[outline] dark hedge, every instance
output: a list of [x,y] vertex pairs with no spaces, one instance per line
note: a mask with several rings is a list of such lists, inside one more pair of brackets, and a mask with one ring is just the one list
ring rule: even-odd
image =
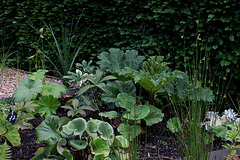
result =
[[[22,69],[29,69],[29,60],[25,57],[29,57],[37,52],[35,46],[40,46],[47,43],[41,41],[38,34],[30,25],[34,26],[38,30],[41,28],[45,28],[44,36],[51,42],[53,42],[49,33],[44,25],[43,21],[47,24],[52,26],[58,38],[61,38],[61,27],[70,28],[72,24],[76,23],[80,15],[83,14],[74,36],[74,46],[85,31],[89,28],[86,35],[81,43],[83,48],[76,62],[80,62],[84,59],[95,59],[98,54],[111,48],[132,49],[138,50],[141,54],[146,56],[155,55],[165,55],[166,61],[170,61],[172,66],[178,68],[183,69],[187,62],[191,62],[193,58],[196,54],[209,55],[209,59],[212,70],[212,77],[216,75],[217,83],[219,79],[227,82],[232,76],[232,82],[230,86],[230,94],[235,96],[239,88],[238,81],[239,83],[240,33],[240,0],[186,0],[182,1],[176,0],[165,0],[167,1],[156,0],[57,0],[43,1],[33,0],[2,0],[0,6],[0,21],[1,25],[0,30],[5,47],[9,47],[15,41],[13,50],[18,50],[18,56]],[[50,47],[44,47],[44,51],[51,59],[57,63],[56,53]],[[50,63],[45,64],[51,69]]]

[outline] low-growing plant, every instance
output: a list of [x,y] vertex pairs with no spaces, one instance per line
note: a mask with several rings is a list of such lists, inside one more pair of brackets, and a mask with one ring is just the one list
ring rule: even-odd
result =
[[61,93],[65,93],[67,92],[67,88],[63,85],[57,83],[49,82],[45,82],[45,73],[49,71],[46,70],[38,70],[38,71],[33,73],[23,80],[21,81],[17,84],[18,86],[15,91],[13,95],[14,101],[17,102],[26,102],[37,99],[40,96],[52,96],[55,98],[57,98],[61,96]]
[[21,144],[21,138],[17,128],[16,125],[11,124],[10,122],[6,120],[7,116],[6,114],[2,113],[0,113],[0,133],[1,139],[0,139],[1,141],[2,137],[6,138],[13,146],[17,146]]
[[11,149],[9,145],[5,142],[5,143],[0,145],[0,159],[3,160],[10,160],[11,158]]
[[61,108],[68,109],[69,111],[68,110],[67,114],[70,118],[71,115],[72,117],[80,113],[80,114],[85,115],[86,115],[85,109],[86,110],[94,111],[97,109],[94,109],[91,105],[91,103],[88,99],[87,101],[87,97],[83,96],[82,97],[82,101],[80,101],[76,98],[74,98],[68,101],[65,105],[60,107]]
[[[129,147],[128,141],[122,136],[115,136],[112,126],[109,123],[94,119],[90,119],[87,123],[83,118],[79,117],[74,119],[70,121],[68,118],[64,117],[48,116],[36,129],[37,142],[41,143],[45,143],[45,145],[38,154],[31,159],[32,160],[38,159],[47,158],[51,155],[53,157],[58,158],[77,159],[87,159],[90,154],[94,155],[94,159],[114,160],[119,158],[119,155],[124,154],[120,152]],[[115,153],[111,151],[111,147],[115,152]],[[73,155],[70,153],[74,153]]]

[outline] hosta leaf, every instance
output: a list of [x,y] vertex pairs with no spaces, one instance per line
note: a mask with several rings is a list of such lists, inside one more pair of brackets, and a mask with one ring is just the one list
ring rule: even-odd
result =
[[44,143],[44,142],[49,145],[53,145],[57,143],[59,141],[60,137],[60,133],[58,129],[57,128],[59,124],[59,118],[56,116],[48,116],[36,129],[37,142],[38,140],[40,143]]
[[39,100],[38,99],[37,104],[40,106],[35,109],[39,112],[41,116],[45,116],[46,117],[48,116],[56,113],[56,111],[61,104],[57,99],[50,95],[51,96],[41,96]]
[[13,95],[14,101],[17,102],[27,102],[32,100],[36,98],[38,93],[41,91],[42,85],[41,80],[37,79],[33,81],[34,80],[30,80],[27,76],[27,78],[25,78],[22,82],[16,89]]
[[149,114],[143,119],[145,120],[147,125],[150,126],[151,126],[156,123],[161,122],[163,119],[164,115],[161,110],[152,105],[148,105],[148,106],[150,110]]
[[113,103],[118,107],[119,107],[118,98],[117,100],[117,95],[120,93],[126,93],[130,95],[131,96],[135,96],[136,92],[136,90],[135,85],[131,82],[133,81],[128,81],[124,82],[120,81],[116,80],[118,81],[111,82],[107,82],[107,84],[101,89],[104,91],[102,95],[101,94],[101,98],[104,102],[109,103]]
[[59,98],[61,95],[61,93],[66,93],[67,91],[67,90],[66,86],[56,83],[48,82],[44,82],[43,85],[42,89],[40,93],[43,95],[41,96],[46,96],[51,95],[55,98]]

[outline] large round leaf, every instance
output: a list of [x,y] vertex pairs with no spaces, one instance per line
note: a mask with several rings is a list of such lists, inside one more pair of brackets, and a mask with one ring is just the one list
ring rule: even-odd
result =
[[99,135],[97,134],[99,123],[100,125],[101,121],[96,119],[95,121],[95,119],[91,119],[89,122],[88,120],[86,132],[88,133],[88,135],[94,138],[95,138]]
[[99,125],[98,130],[101,135],[101,138],[105,140],[109,140],[109,141],[113,140],[114,136],[112,135],[114,134],[112,126],[108,123],[107,122],[103,122]]
[[164,116],[164,115],[161,110],[152,105],[148,105],[148,106],[150,110],[149,114],[143,119],[145,120],[147,125],[150,126],[151,126],[156,123],[161,122]]
[[52,95],[55,98],[59,98],[61,96],[61,92],[64,93],[66,93],[67,89],[65,86],[57,83],[48,82],[44,82],[46,83],[43,83],[43,85],[42,89],[40,93],[44,96]]
[[59,118],[56,116],[48,116],[36,129],[36,133],[37,139],[40,143],[44,143],[44,142],[49,145],[53,145],[57,143],[59,141],[60,137],[60,133],[58,129],[57,129],[59,121]]
[[117,129],[119,133],[121,133],[124,137],[125,138],[130,141],[131,141],[141,133],[142,129],[139,125],[127,125],[123,123],[121,123]]
[[42,85],[41,80],[37,79],[36,78],[33,82],[33,80],[31,80],[27,77],[28,78],[25,78],[22,82],[16,89],[13,95],[14,101],[17,102],[27,102],[32,100],[36,98],[38,93],[41,91]]
[[149,114],[150,110],[148,106],[149,105],[140,105],[132,107],[129,111],[131,111],[126,113],[122,116],[125,118],[131,120],[139,120],[144,118]]
[[83,132],[85,131],[87,127],[87,123],[86,123],[85,119],[84,119],[80,117],[81,118],[77,118],[73,120],[68,123],[66,128],[70,131],[73,131],[75,136],[76,135],[82,136]]

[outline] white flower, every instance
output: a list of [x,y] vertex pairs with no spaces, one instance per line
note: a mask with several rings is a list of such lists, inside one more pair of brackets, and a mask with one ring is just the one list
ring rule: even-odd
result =
[[225,110],[224,113],[224,114],[228,120],[234,120],[237,114],[232,110],[234,109],[227,109],[229,110]]

